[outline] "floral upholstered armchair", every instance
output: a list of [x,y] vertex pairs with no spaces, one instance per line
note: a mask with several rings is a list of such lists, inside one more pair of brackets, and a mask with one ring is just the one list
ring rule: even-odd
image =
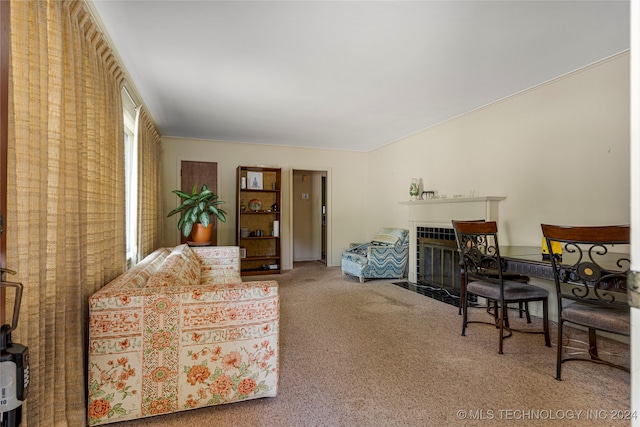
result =
[[342,274],[357,276],[362,284],[366,279],[383,278],[401,278],[405,276],[409,252],[409,233],[407,229],[389,228],[381,228],[370,242],[353,247],[342,253]]

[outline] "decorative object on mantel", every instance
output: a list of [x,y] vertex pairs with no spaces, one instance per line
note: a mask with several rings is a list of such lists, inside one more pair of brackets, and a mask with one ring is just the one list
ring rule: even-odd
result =
[[435,191],[423,191],[422,194],[422,199],[425,200],[433,199],[435,196]]
[[419,189],[418,182],[417,178],[413,178],[410,187],[409,193],[411,197],[411,200],[414,201],[418,199],[417,197],[419,193]]

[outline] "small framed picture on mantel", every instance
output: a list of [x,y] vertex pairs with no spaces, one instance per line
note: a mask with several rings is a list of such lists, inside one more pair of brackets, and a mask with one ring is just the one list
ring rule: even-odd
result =
[[248,171],[247,174],[248,187],[249,189],[258,190],[262,190],[263,188],[263,173],[261,172],[256,172]]

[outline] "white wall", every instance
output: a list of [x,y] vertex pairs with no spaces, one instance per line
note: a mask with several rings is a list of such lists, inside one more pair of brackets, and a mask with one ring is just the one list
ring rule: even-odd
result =
[[434,189],[449,197],[477,189],[481,195],[506,196],[506,200],[500,202],[500,226],[502,244],[537,245],[541,243],[540,223],[577,224],[630,223],[629,204],[629,54],[625,53],[413,135],[369,153],[367,215],[368,233],[372,235],[381,225],[406,227],[407,207],[397,203],[409,200],[409,186],[413,177],[422,178],[424,189]]
[[[292,247],[290,239],[291,213],[291,190],[290,181],[292,170],[327,170],[328,182],[328,207],[331,213],[328,234],[328,266],[340,265],[342,251],[348,247],[350,241],[360,241],[366,237],[366,229],[363,219],[366,196],[364,189],[364,178],[367,174],[366,153],[298,148],[281,146],[163,137],[163,171],[164,205],[167,212],[177,206],[178,198],[170,192],[180,186],[179,164],[182,160],[218,162],[218,191],[221,200],[227,202],[223,206],[229,215],[226,223],[219,223],[218,245],[235,245],[236,169],[238,165],[268,165],[282,168],[282,197],[283,201],[281,226],[283,269],[292,269]],[[178,245],[179,235],[176,227],[177,217],[165,218],[164,233],[164,246]],[[354,183],[361,184],[358,188]]]

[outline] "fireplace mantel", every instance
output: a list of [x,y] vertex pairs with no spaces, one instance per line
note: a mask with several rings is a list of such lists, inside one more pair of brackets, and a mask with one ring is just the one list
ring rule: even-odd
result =
[[506,198],[502,196],[484,196],[478,197],[446,198],[400,202],[399,204],[408,206],[408,216],[410,236],[409,271],[409,281],[416,283],[417,231],[417,227],[452,228],[451,220],[474,220],[483,219],[489,221],[498,221],[498,203]]

